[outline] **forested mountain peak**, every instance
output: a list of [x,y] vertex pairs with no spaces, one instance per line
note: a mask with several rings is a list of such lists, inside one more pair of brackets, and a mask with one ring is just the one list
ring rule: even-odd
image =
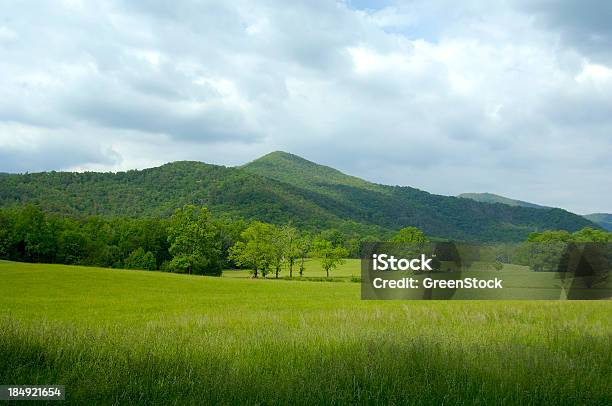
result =
[[240,167],[228,167],[193,161],[172,162],[159,167],[115,173],[77,172],[47,172],[32,174],[7,174],[0,177],[0,208],[33,203],[48,211],[73,216],[168,216],[177,208],[188,204],[208,207],[214,215],[264,221],[277,224],[292,222],[295,226],[314,231],[335,228],[348,235],[384,237],[406,226],[416,226],[431,236],[468,241],[523,241],[529,233],[549,229],[561,229],[573,232],[587,226],[598,227],[587,219],[560,209],[538,209],[477,202],[472,200],[431,194],[414,188],[374,184],[288,153],[276,151]]
[[319,187],[327,185],[342,185],[358,187],[368,189],[376,189],[377,185],[356,177],[348,175],[334,168],[313,162],[293,154],[281,151],[276,151],[265,155],[255,160],[240,167],[245,170],[263,176],[292,184],[297,184],[308,188]]

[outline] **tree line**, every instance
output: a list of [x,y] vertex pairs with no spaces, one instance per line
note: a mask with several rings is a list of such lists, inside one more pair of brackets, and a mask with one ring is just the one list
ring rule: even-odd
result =
[[[359,257],[359,246],[365,242],[377,242],[379,238],[368,236],[359,239],[347,236],[335,229],[328,229],[317,232],[308,232],[288,224],[279,226],[258,221],[248,222],[240,219],[214,218],[208,209],[187,205],[175,210],[171,217],[139,218],[118,217],[110,218],[92,216],[79,218],[48,213],[33,204],[0,210],[0,258],[17,261],[70,264],[132,269],[153,270],[192,274],[220,275],[223,269],[240,268],[250,269],[254,277],[279,276],[285,269],[289,277],[304,276],[306,259],[310,257],[318,258],[327,275],[347,257]],[[562,231],[545,231],[531,234],[526,242],[612,242],[612,233],[590,228],[586,228],[573,233]],[[420,243],[429,241],[422,231],[415,227],[406,227],[387,240],[394,242]],[[499,258],[523,257],[517,246],[510,244],[495,255]],[[518,262],[530,262],[526,259]]]
[[361,242],[376,241],[377,237],[349,238],[336,229],[327,229],[316,233],[303,231],[289,224],[279,226],[258,221],[248,222],[243,220],[213,218],[208,209],[187,205],[176,210],[170,218],[138,218],[118,217],[110,218],[91,216],[79,218],[48,213],[33,204],[0,210],[0,258],[17,261],[99,266],[104,267],[165,271],[191,274],[220,275],[224,268],[246,268],[252,271],[254,277],[267,276],[272,272],[276,278],[285,268],[290,277],[304,275],[306,260],[309,256],[319,258],[327,275],[347,257],[358,257]]

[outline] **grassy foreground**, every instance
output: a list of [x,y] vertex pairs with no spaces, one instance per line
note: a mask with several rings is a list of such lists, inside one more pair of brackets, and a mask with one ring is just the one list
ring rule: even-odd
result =
[[65,384],[70,403],[173,404],[234,403],[354,404],[478,403],[483,404],[610,404],[612,400],[612,302],[491,302],[373,302],[359,301],[359,283],[296,282],[239,278],[213,278],[150,272],[4,262],[0,261],[0,384]]

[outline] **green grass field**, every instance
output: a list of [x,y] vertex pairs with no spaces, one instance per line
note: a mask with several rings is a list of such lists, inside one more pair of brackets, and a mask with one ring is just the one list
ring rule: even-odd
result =
[[[344,262],[330,272],[330,279],[338,281],[351,281],[352,278],[359,278],[361,273],[360,263],[360,259],[345,259]],[[326,274],[321,265],[319,259],[307,259],[305,262],[305,271],[302,280],[318,280],[326,278]],[[240,278],[249,278],[253,275],[247,270],[224,270],[223,277]],[[299,279],[299,263],[294,266],[293,276],[296,280]],[[289,271],[284,267],[278,278],[289,278]],[[274,272],[267,274],[267,278],[275,278]]]
[[[360,301],[359,283],[299,282],[249,279],[237,273],[218,278],[69,266],[0,262],[0,384],[64,384],[69,402],[80,404],[234,404],[238,403],[257,404],[466,404],[610,404],[612,400],[612,302],[522,301]],[[349,263],[335,275],[350,278],[356,268]]]

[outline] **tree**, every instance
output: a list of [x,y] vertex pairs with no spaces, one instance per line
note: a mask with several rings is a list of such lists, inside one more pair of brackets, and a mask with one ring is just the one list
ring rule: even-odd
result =
[[566,243],[571,241],[572,237],[570,233],[564,230],[556,231],[551,230],[547,230],[547,231],[531,233],[528,237],[527,242],[548,243]]
[[281,229],[284,238],[285,250],[285,256],[286,260],[289,270],[289,275],[291,279],[293,276],[293,269],[295,262],[300,256],[300,248],[299,250],[300,237],[297,229],[289,225],[284,225]]
[[253,271],[253,278],[257,278],[260,272],[265,277],[272,262],[274,251],[271,241],[271,237],[275,231],[272,225],[256,221],[248,226],[241,234],[241,241],[236,242],[230,249],[229,258],[234,261],[237,265],[249,268]]
[[339,246],[345,246],[345,236],[338,230],[334,228],[330,229],[326,229],[320,232],[319,236],[320,238],[331,242],[334,247]]
[[7,213],[0,211],[0,258],[10,258],[11,251],[13,243],[13,237],[14,233],[13,226],[13,219]]
[[428,240],[424,233],[419,229],[415,227],[405,227],[396,233],[395,236],[391,238],[391,242],[398,243],[426,243]]
[[141,247],[139,247],[130,254],[124,263],[125,268],[130,269],[153,270],[157,268],[155,256],[149,251],[145,252],[145,250]]
[[313,242],[313,251],[316,257],[320,258],[321,265],[326,272],[327,279],[329,276],[329,272],[344,262],[344,258],[348,255],[348,251],[344,248],[339,246],[334,247],[330,241],[319,238]]
[[300,261],[299,270],[299,276],[302,277],[305,269],[305,260],[311,250],[312,244],[312,240],[310,235],[306,234],[302,236],[297,240],[297,250]]
[[412,257],[424,253],[426,243],[428,241],[424,233],[418,228],[410,226],[401,229],[391,238],[390,242],[397,244],[396,249],[401,250],[395,254],[407,257]]
[[362,247],[367,244],[372,244],[381,241],[381,238],[371,235],[367,235],[359,238],[354,238],[348,241],[349,257],[354,258],[360,258],[361,254]]
[[169,252],[173,257],[170,263],[170,269],[176,272],[194,274],[220,275],[222,271],[220,257],[220,242],[216,229],[209,219],[208,209],[204,208],[198,209],[191,205],[186,205],[181,209],[177,209],[172,216],[168,232]]
[[45,214],[37,207],[32,205],[28,205],[17,214],[17,218],[14,229],[17,238],[17,243],[22,249],[20,256],[27,260],[37,262],[46,261],[53,262],[57,246],[53,230],[49,225]]
[[221,243],[222,260],[224,264],[224,266],[229,268],[238,266],[229,257],[230,249],[234,244],[240,240],[240,235],[247,228],[247,223],[242,219],[234,221],[227,218],[215,221],[215,225],[219,232]]
[[67,229],[62,232],[59,237],[59,261],[66,264],[77,264],[82,262],[86,255],[87,236],[75,229]]
[[590,227],[586,227],[572,234],[571,239],[576,242],[588,242],[605,243],[612,242],[612,233],[601,230],[596,230]]
[[562,272],[572,268],[572,258],[579,258],[577,244],[586,243],[605,243],[612,240],[612,233],[587,227],[572,234],[564,230],[548,230],[541,232],[531,233],[527,239],[527,243],[522,245],[518,252],[521,262],[527,264],[535,271],[553,271]]
[[282,230],[275,226],[271,224],[272,230],[270,237],[271,254],[270,261],[270,265],[274,268],[275,274],[275,278],[278,279],[281,269],[285,261],[286,245],[286,240],[285,235]]

